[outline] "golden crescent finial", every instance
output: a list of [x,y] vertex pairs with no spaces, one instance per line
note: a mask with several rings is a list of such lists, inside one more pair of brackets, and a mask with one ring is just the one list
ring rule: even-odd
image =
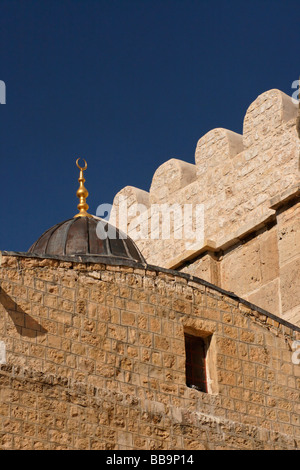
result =
[[83,167],[82,168],[79,164],[80,157],[76,161],[76,166],[80,169],[80,173],[78,181],[79,181],[80,185],[78,189],[76,194],[80,201],[77,207],[79,211],[80,212],[73,217],[92,217],[92,215],[88,214],[87,211],[89,207],[87,203],[86,204],[86,200],[89,194],[87,190],[84,185],[85,181],[85,179],[83,173],[87,168],[87,163],[85,159],[83,159],[85,166]]
[[82,171],[85,171],[87,168],[87,163],[85,159],[83,159],[83,160],[85,164],[85,166],[83,167],[80,166],[78,162],[79,162],[80,158],[79,157],[76,161],[76,164],[78,168]]

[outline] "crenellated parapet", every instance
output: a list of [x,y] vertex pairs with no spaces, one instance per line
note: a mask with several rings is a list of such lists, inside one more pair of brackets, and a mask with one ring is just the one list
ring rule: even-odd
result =
[[[284,206],[285,194],[290,194],[289,201],[299,193],[299,140],[296,123],[298,114],[298,107],[289,96],[277,89],[273,89],[259,95],[246,111],[243,124],[243,135],[221,128],[211,130],[198,140],[195,152],[195,165],[173,158],[161,165],[154,174],[149,193],[130,187],[123,188],[115,197],[112,214],[118,213],[120,200],[128,199],[132,208],[127,224],[128,234],[134,239],[149,263],[163,267],[193,271],[209,253],[211,257],[209,268],[195,273],[222,286],[238,291],[238,286],[234,289],[226,284],[228,276],[211,267],[212,259],[220,266],[222,257],[249,238],[277,223],[281,205],[274,206],[274,200],[282,200]],[[203,220],[196,219],[193,212],[193,227],[194,231],[188,241],[184,231],[184,217],[180,220],[180,214],[171,210],[174,204],[183,208],[187,205],[203,208]],[[166,221],[171,224],[169,238],[162,236],[162,228]],[[279,299],[275,307],[276,313],[281,313]],[[253,292],[262,284],[259,280],[257,285],[253,286]],[[141,202],[140,211],[133,211]],[[162,216],[157,217],[157,206]],[[164,211],[168,212],[168,218],[164,217]],[[269,305],[261,305],[267,309]],[[259,258],[255,262],[260,263]],[[243,295],[247,296],[246,290]]]
[[[244,119],[243,136],[229,130],[220,128],[211,130],[198,140],[195,153],[195,165],[173,158],[161,165],[154,174],[149,193],[129,186],[121,190],[114,199],[112,214],[117,213],[120,199],[127,198],[129,205],[143,205],[148,217],[144,213],[144,220],[148,225],[151,217],[151,204],[203,204],[205,217],[204,240],[211,239],[217,244],[226,237],[239,230],[253,219],[270,215],[270,199],[291,187],[299,181],[298,164],[298,142],[295,124],[297,113],[297,105],[293,103],[290,97],[278,90],[271,90],[262,94],[249,106]],[[165,250],[169,252],[167,240],[161,244],[161,250],[156,250],[160,240],[154,240],[156,248],[152,249],[153,240],[149,239],[136,239],[137,243],[150,246],[145,255],[151,263],[165,265]],[[138,224],[141,220],[140,211],[135,215],[133,210],[128,220],[128,227],[135,217]],[[176,247],[172,244],[177,258],[180,254],[180,240],[176,240]],[[170,255],[166,257],[170,261]]]

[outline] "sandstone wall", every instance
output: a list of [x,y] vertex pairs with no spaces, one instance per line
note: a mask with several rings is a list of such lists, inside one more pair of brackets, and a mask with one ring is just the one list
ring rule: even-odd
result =
[[[299,165],[300,149],[296,126],[297,107],[288,96],[278,90],[270,90],[260,95],[248,108],[243,122],[243,136],[225,129],[214,129],[198,140],[195,155],[195,166],[173,158],[159,167],[154,175],[149,193],[130,187],[123,188],[115,197],[111,218],[118,226],[120,203],[129,205],[129,214],[126,227],[122,226],[136,242],[148,262],[154,265],[182,270],[203,278],[250,300],[273,313],[300,324],[299,280],[296,275],[300,261],[299,226]],[[179,226],[174,223],[181,217],[171,216],[171,234],[169,238],[163,236],[162,223],[164,213],[172,204],[202,206],[204,213],[204,221],[194,215],[193,230],[202,233],[202,237],[187,237],[182,228],[184,221]],[[152,208],[160,204],[160,220]],[[140,210],[135,210],[138,203]]]
[[[253,309],[244,301],[191,276],[148,266],[132,267],[88,264],[3,254],[0,270],[0,341],[5,347],[0,368],[0,448],[7,449],[263,449],[295,449],[300,447],[300,366],[292,361],[294,340],[300,340],[300,329],[258,309]],[[209,394],[186,387],[184,331],[198,335],[211,334],[209,373],[212,383]]]

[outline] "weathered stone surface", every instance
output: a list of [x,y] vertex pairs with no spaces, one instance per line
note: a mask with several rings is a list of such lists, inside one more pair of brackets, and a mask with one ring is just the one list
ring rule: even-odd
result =
[[240,245],[236,250],[229,252],[227,256],[225,256],[222,264],[221,265],[221,285],[227,290],[235,292],[242,296],[243,296],[247,293],[257,289],[261,284],[262,278],[260,264],[260,252],[258,240],[254,240],[244,245]]
[[278,278],[273,281],[269,282],[250,294],[246,296],[246,299],[250,301],[253,304],[258,305],[268,311],[276,313],[280,313],[280,309],[281,305],[280,306],[279,289],[279,280]]
[[295,260],[290,262],[281,267],[281,273],[282,295],[282,305],[283,313],[300,305],[300,279],[299,275],[300,265],[300,257]]
[[[0,364],[0,449],[99,449],[103,450],[176,449],[198,450],[203,449],[295,449],[299,444],[300,402],[299,393],[299,366],[292,361],[292,342],[300,339],[300,331],[261,311],[254,310],[225,292],[182,274],[151,267],[147,269],[101,265],[101,270],[82,264],[37,259],[18,256],[3,256],[5,261],[0,269],[1,294],[0,299],[1,322],[0,327],[0,342],[5,343],[5,363]],[[209,339],[207,356],[208,394],[186,386],[184,332]],[[268,234],[264,241],[272,242],[274,235]],[[275,286],[278,281],[274,279],[268,283]],[[34,281],[28,286],[28,276]]]
[[280,213],[278,217],[278,242],[280,261],[280,266],[281,266],[295,258],[300,257],[300,204],[296,204],[298,205],[292,207],[285,211]]
[[150,190],[150,200],[151,204],[169,202],[171,195],[191,183],[196,179],[196,166],[174,158],[169,160],[158,168],[154,174]]
[[229,130],[220,128],[219,129],[215,129],[209,132],[198,141],[195,154],[195,160],[197,168],[197,177],[203,178],[209,169],[224,168],[226,172],[231,163],[230,164],[231,159],[244,150],[243,147],[242,136]]
[[244,145],[247,148],[266,138],[274,133],[283,123],[296,118],[297,114],[297,104],[294,103],[289,96],[279,90],[274,89],[260,95],[249,107],[245,116],[243,129]]

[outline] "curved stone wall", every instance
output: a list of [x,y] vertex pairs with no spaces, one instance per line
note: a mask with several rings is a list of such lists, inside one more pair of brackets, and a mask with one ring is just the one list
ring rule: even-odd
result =
[[[0,314],[0,339],[5,355],[0,366],[0,447],[4,449],[150,449],[294,449],[300,446],[299,425],[299,365],[293,348],[300,339],[300,330],[227,292],[189,275],[150,266],[114,266],[54,259],[46,259],[3,253],[0,271]],[[186,386],[184,333],[211,338],[206,366],[210,385],[207,394]]]

